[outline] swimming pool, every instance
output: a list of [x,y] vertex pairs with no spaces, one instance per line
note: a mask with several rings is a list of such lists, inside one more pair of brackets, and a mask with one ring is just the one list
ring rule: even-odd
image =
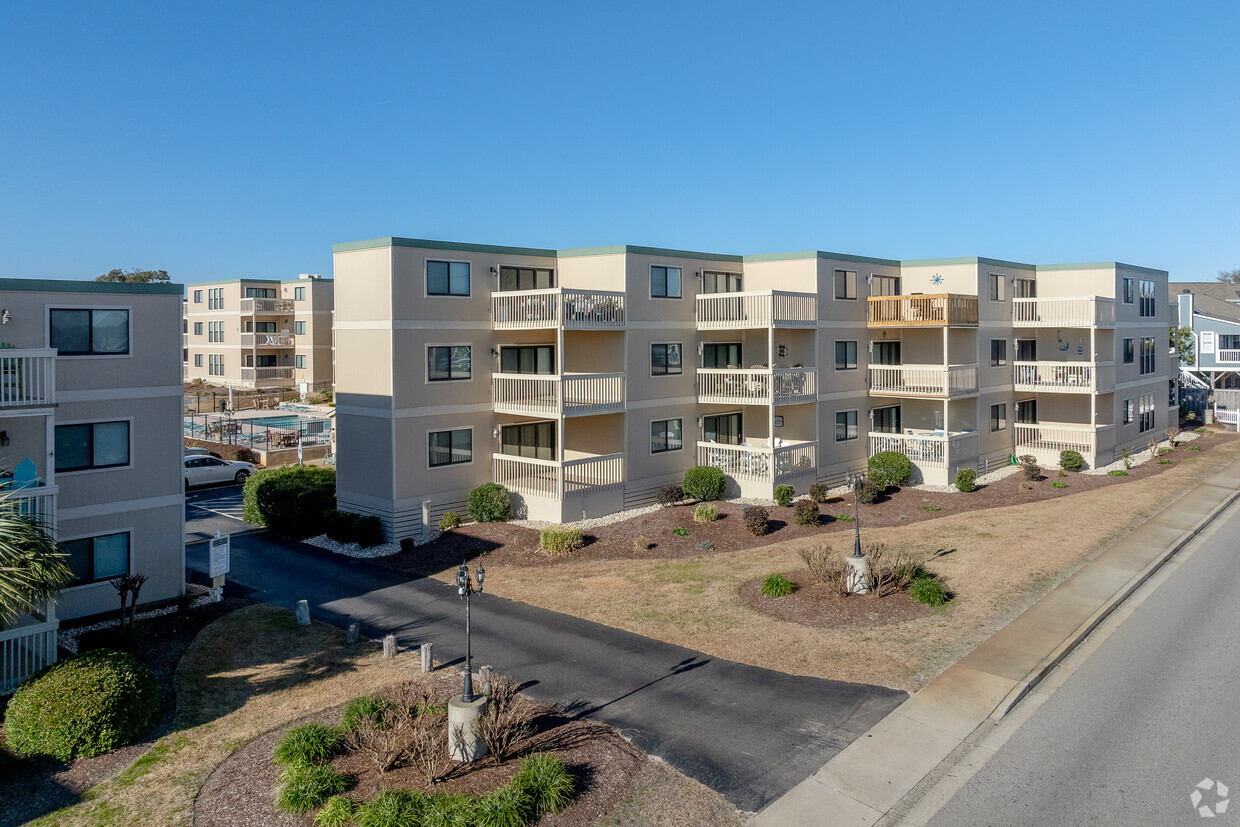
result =
[[321,419],[310,419],[294,415],[286,416],[247,418],[244,422],[255,427],[261,427],[305,430],[311,433],[330,432],[331,420]]

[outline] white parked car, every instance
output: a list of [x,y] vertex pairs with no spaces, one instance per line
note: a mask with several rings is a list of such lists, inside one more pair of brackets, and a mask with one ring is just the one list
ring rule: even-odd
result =
[[198,455],[184,457],[185,477],[185,485],[187,489],[192,486],[232,482],[243,483],[255,470],[254,465],[247,462],[225,460],[209,456]]

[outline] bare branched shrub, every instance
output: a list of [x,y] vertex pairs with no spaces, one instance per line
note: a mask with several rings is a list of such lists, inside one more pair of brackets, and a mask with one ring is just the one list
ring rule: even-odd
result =
[[827,586],[841,596],[848,595],[848,568],[841,554],[836,553],[828,543],[800,550],[799,555],[810,571],[817,583]]
[[404,762],[408,757],[413,718],[409,709],[398,701],[385,706],[379,714],[360,718],[345,735],[345,747],[366,756],[382,774]]
[[1173,424],[1164,432],[1170,446],[1174,448],[1181,434],[1181,430],[1178,425]]
[[519,742],[535,733],[534,721],[537,715],[535,706],[520,697],[516,683],[506,676],[492,676],[491,691],[486,710],[477,723],[477,734],[484,742],[494,762],[499,765],[510,756]]
[[922,570],[923,556],[904,549],[888,549],[883,543],[870,543],[864,551],[869,560],[872,596],[880,597],[903,591]]
[[1160,443],[1157,437],[1151,436],[1146,438],[1146,446],[1151,458],[1152,459],[1156,458]]
[[431,688],[421,688],[415,701],[410,706],[414,714],[409,731],[408,763],[420,772],[429,786],[433,786],[448,773],[453,759],[448,748],[447,729],[447,707],[438,701]]

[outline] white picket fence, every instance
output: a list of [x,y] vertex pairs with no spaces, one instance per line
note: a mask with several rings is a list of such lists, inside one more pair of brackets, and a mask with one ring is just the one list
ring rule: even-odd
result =
[[1046,298],[1015,298],[1012,304],[1013,326],[1032,327],[1088,327],[1111,326],[1115,324],[1115,299],[1093,296],[1078,297]]

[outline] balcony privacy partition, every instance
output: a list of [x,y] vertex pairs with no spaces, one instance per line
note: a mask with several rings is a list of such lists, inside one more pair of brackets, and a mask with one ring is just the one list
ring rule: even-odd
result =
[[1115,300],[1110,298],[1086,296],[1081,297],[1047,298],[1016,298],[1012,300],[1012,318],[1014,327],[1051,327],[1058,328],[1081,327],[1115,327]]
[[772,327],[789,328],[817,328],[817,294],[782,291],[747,291],[726,293],[702,294],[696,297],[696,325],[698,330],[721,330]]
[[868,327],[944,327],[963,326],[976,327],[978,323],[978,300],[976,296],[949,294],[928,295],[873,296],[868,298]]
[[546,329],[562,328],[566,330],[616,330],[625,328],[625,296],[624,292],[557,288],[499,292],[491,293],[491,308],[492,328],[498,330]]

